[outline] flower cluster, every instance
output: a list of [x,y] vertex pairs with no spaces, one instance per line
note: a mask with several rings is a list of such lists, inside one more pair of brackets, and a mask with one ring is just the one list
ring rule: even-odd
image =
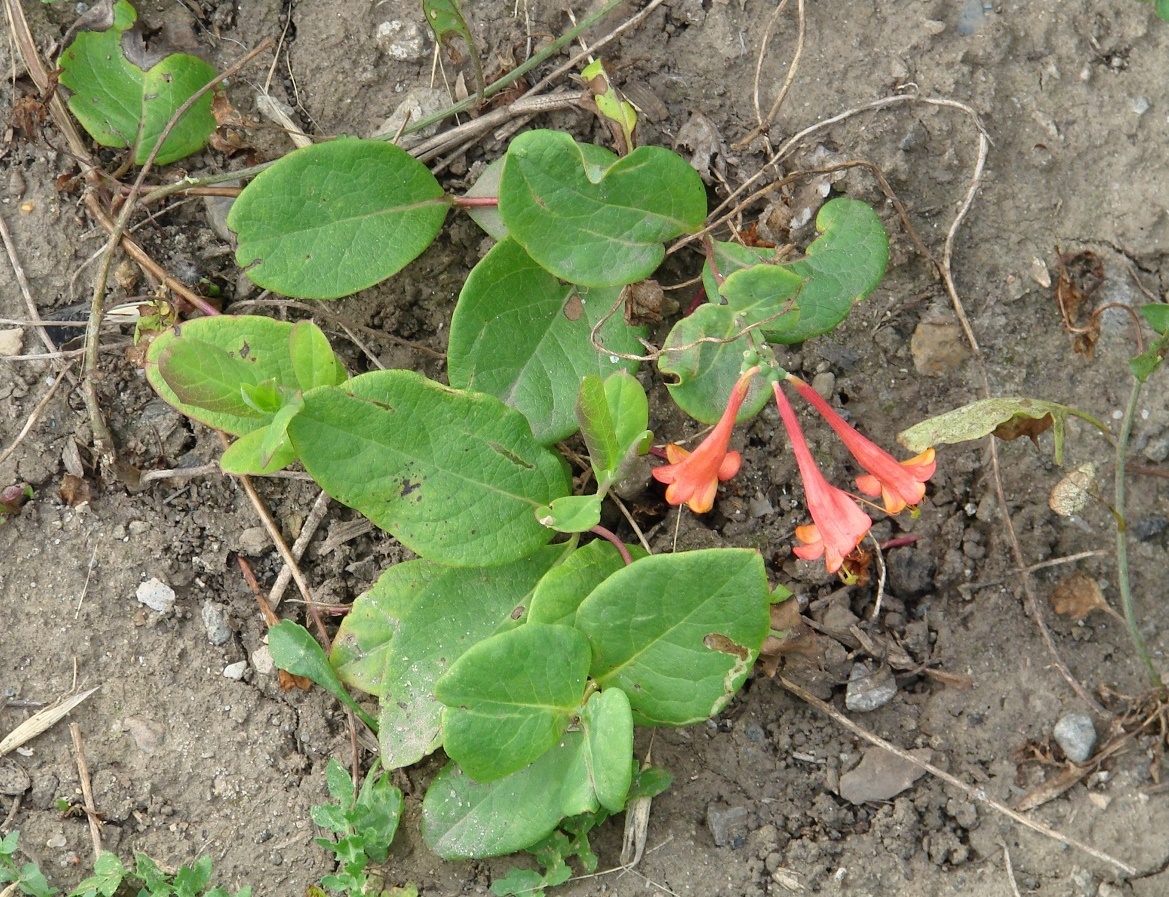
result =
[[[824,558],[828,572],[837,572],[869,531],[873,522],[851,495],[827,482],[814,460],[795,413],[779,382],[774,382],[773,389],[780,416],[790,440],[804,486],[807,503],[813,522],[795,529],[800,544],[792,548],[796,556],[806,559]],[[925,495],[925,484],[935,471],[936,463],[932,447],[914,458],[900,462],[855,430],[807,383],[789,373],[786,380],[821,414],[866,473],[856,478],[857,489],[864,494],[882,500],[886,513],[895,514],[919,503]],[[671,504],[687,504],[696,514],[711,510],[718,484],[733,477],[742,463],[739,453],[728,449],[734,422],[757,368],[752,368],[737,381],[722,418],[705,440],[691,453],[671,444],[665,448],[669,464],[654,469],[653,477],[667,484],[666,499]]]

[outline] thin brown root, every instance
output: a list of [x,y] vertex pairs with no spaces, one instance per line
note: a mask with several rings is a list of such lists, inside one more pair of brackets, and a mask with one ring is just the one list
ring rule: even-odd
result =
[[744,149],[755,139],[760,136],[766,136],[795,79],[804,46],[806,27],[804,0],[797,0],[797,38],[796,47],[784,81],[766,117],[762,115],[759,99],[759,91],[762,67],[768,44],[778,18],[788,5],[788,0],[781,0],[768,22],[756,62],[753,85],[753,103],[758,126],[730,148],[736,151]]
[[939,768],[897,747],[891,743],[871,733],[842,714],[831,705],[819,699],[801,687],[781,676],[778,681],[788,691],[834,720],[837,724],[868,742],[887,751],[961,791],[971,800],[985,805],[1033,831],[1083,852],[1118,869],[1128,876],[1136,876],[1139,870],[1085,843],[1069,837],[1027,817],[987,795],[983,789],[972,786]]

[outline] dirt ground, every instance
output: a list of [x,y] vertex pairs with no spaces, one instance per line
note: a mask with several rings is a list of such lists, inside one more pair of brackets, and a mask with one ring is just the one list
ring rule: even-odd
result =
[[[244,554],[266,586],[281,566],[239,484],[220,475],[154,481],[140,490],[93,480],[91,501],[70,507],[59,492],[73,446],[92,481],[89,424],[78,393],[66,380],[16,450],[0,461],[0,484],[29,483],[36,497],[0,529],[0,736],[71,688],[101,688],[69,717],[81,728],[105,844],[127,859],[137,850],[174,865],[210,854],[218,882],[263,896],[301,894],[331,868],[308,816],[325,797],[325,761],[350,756],[347,719],[324,693],[281,693],[260,651],[265,630],[235,559]],[[1165,293],[1169,227],[1169,26],[1133,0],[1034,0],[1026,4],[931,0],[808,3],[804,55],[770,135],[773,147],[810,125],[880,98],[915,96],[960,101],[979,116],[991,143],[979,191],[952,248],[953,275],[996,395],[1025,394],[1074,405],[1116,426],[1129,393],[1135,330],[1123,308],[1106,312],[1093,358],[1074,353],[1050,287],[1060,250],[1094,252],[1105,277],[1088,302],[1130,306]],[[558,894],[780,895],[1161,895],[1169,893],[1169,796],[1158,786],[1164,732],[1156,727],[1128,740],[1079,783],[1028,815],[1139,870],[1137,876],[1027,829],[928,774],[894,797],[851,804],[841,780],[877,750],[771,680],[758,675],[723,715],[703,726],[655,733],[652,759],[674,772],[674,785],[655,802],[640,866],[570,882]],[[1052,728],[1065,712],[1091,712],[1103,746],[1117,723],[1076,696],[1055,664],[1059,658],[1111,714],[1125,712],[1147,683],[1121,622],[1100,612],[1074,623],[1049,608],[1057,581],[1077,570],[1096,580],[1115,607],[1114,520],[1104,499],[1067,518],[1048,509],[1047,493],[1067,470],[1095,461],[1104,495],[1111,496],[1112,448],[1095,430],[1071,421],[1063,470],[1052,464],[1052,434],[998,444],[1005,508],[999,507],[986,443],[943,448],[920,518],[878,523],[879,538],[913,534],[915,543],[886,552],[889,574],[880,621],[865,630],[880,644],[902,646],[918,666],[896,670],[897,695],[881,709],[849,716],[1008,805],[1063,768]],[[432,48],[414,0],[150,0],[138,8],[224,68],[266,37],[284,40],[271,86],[310,134],[372,134],[410,89],[430,84]],[[893,253],[885,282],[837,331],[786,352],[782,363],[805,376],[832,373],[835,402],[884,445],[904,426],[983,396],[980,370],[946,292],[870,174],[852,170],[831,188],[874,204],[889,228]],[[714,198],[760,171],[767,159],[763,143],[729,149],[755,125],[752,78],[774,4],[768,0],[668,0],[601,53],[646,112],[641,141],[670,147],[695,113],[713,126]],[[748,545],[762,549],[772,579],[795,590],[822,631],[816,663],[793,664],[783,673],[841,708],[857,644],[848,627],[872,611],[876,583],[847,589],[790,553],[793,528],[806,520],[792,458],[772,409],[736,433],[745,465],[710,515],[682,519],[678,547]],[[785,170],[865,158],[881,168],[929,250],[941,259],[945,235],[970,185],[979,147],[976,123],[959,109],[906,101],[815,131]],[[43,141],[3,148],[0,208],[41,316],[86,302],[103,233],[56,183],[71,162]],[[1155,666],[1169,676],[1169,619],[1160,578],[1169,538],[1169,395],[1162,372],[1145,387],[1134,425],[1128,520],[1133,591]],[[92,862],[87,822],[56,807],[78,798],[79,776],[65,722],[2,761],[27,771],[30,788],[0,795],[0,831],[15,829],[56,887],[71,888]],[[458,286],[485,246],[472,223],[453,216],[440,241],[396,279],[324,310],[441,352]],[[217,437],[161,405],[124,353],[125,333],[111,332],[99,390],[123,459],[143,471],[209,463],[221,452]],[[437,760],[397,774],[409,806],[386,873],[388,884],[416,883],[425,895],[482,894],[515,860],[443,864],[416,834],[420,800]],[[405,552],[377,530],[341,541],[355,514],[335,504],[305,557],[305,574],[324,601],[349,602]],[[228,300],[252,298],[199,200],[171,208],[137,235],[169,271],[222,282]],[[467,4],[489,71],[568,27],[562,3],[522,0],[513,4]],[[57,372],[50,362],[0,360],[0,452],[13,443]],[[761,67],[759,104],[766,112],[784,79],[796,46],[795,3],[780,16]],[[286,534],[296,534],[317,495],[310,482],[273,478],[258,485]],[[1030,613],[1002,514],[1010,514],[1026,565],[1096,550],[1100,555],[1036,570],[1029,580],[1053,640],[1053,655]],[[64,35],[75,9],[24,2],[41,46]],[[443,375],[436,357],[369,336],[383,364]],[[852,468],[828,430],[809,421],[809,438],[832,479],[843,483]],[[654,490],[637,499],[656,529],[654,550],[670,550],[676,515]],[[603,130],[584,112],[560,113],[534,122],[602,142]],[[231,101],[249,116],[266,73],[259,63],[231,82]],[[8,262],[0,259],[0,318],[29,317]],[[32,91],[2,40],[0,106]],[[161,614],[138,603],[136,588],[156,577],[178,593],[173,609]],[[503,147],[488,138],[450,166],[451,189]],[[694,433],[656,386],[658,441]],[[603,870],[617,866],[621,833],[616,819],[594,839]],[[195,174],[242,165],[210,151],[183,162]],[[268,123],[251,136],[272,157],[292,146]],[[796,216],[824,198],[806,179],[789,196]],[[660,275],[665,283],[687,279],[698,263],[681,252]],[[355,373],[369,364],[326,319],[322,321]],[[590,33],[603,35],[633,11],[626,9]],[[24,352],[44,351],[25,327]],[[293,590],[280,612],[302,613]],[[223,671],[247,660],[242,680]]]

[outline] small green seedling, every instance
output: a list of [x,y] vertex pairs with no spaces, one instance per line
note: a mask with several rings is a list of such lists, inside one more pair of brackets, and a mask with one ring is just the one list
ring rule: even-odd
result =
[[[69,893],[68,897],[109,897],[132,890],[140,897],[251,897],[250,886],[232,893],[221,887],[209,887],[212,871],[212,859],[207,856],[200,857],[192,866],[185,865],[173,873],[163,869],[150,857],[141,853],[135,854],[135,866],[131,871],[113,852],[105,851],[95,860],[94,872]],[[31,862],[18,867],[14,857],[18,847],[19,831],[14,831],[0,840],[0,885],[8,885],[4,892],[39,897],[53,897],[61,892],[49,886],[39,867]]]
[[[383,893],[380,877],[368,870],[371,865],[385,863],[398,826],[402,804],[402,792],[391,784],[387,773],[372,769],[358,792],[346,769],[335,758],[328,763],[325,780],[334,803],[312,806],[313,822],[337,838],[317,838],[316,843],[335,854],[339,871],[322,879],[321,886],[328,891],[349,895],[379,895]],[[396,889],[392,892],[396,897],[406,897],[407,891]]]

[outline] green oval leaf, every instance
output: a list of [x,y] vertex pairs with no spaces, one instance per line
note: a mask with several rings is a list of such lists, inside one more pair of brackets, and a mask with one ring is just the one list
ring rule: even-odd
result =
[[[607,578],[625,566],[622,558],[613,545],[606,540],[598,539],[575,550],[561,563],[549,570],[539,582],[532,596],[528,616],[529,622],[557,623],[573,625],[577,608],[588,595]],[[630,546],[629,550],[635,559],[646,556],[646,552],[639,546]]]
[[569,479],[561,458],[533,440],[526,419],[490,395],[452,390],[407,370],[389,370],[360,375],[340,387],[321,388],[304,394],[305,408],[289,423],[288,434],[308,472],[331,496],[360,511],[423,557],[453,565],[484,566],[505,563],[533,553],[554,534],[535,519],[534,509],[569,493]]
[[[750,347],[746,337],[730,340],[748,323],[729,306],[708,304],[701,306],[673,327],[663,347],[663,352],[658,361],[659,370],[675,378],[676,382],[666,384],[671,397],[686,414],[704,423],[713,424],[720,419],[732,390],[742,372],[745,351]],[[737,416],[738,421],[746,420],[758,413],[771,398],[771,387],[761,378],[755,378]],[[712,337],[731,342],[703,342]]]
[[183,414],[210,427],[239,436],[267,426],[273,415],[260,413],[244,399],[244,388],[253,389],[264,383],[293,390],[302,388],[296,367],[304,361],[294,361],[293,331],[300,327],[301,338],[313,344],[315,364],[337,383],[344,381],[346,371],[334,354],[331,364],[324,361],[322,341],[328,341],[310,321],[294,324],[259,316],[220,316],[188,320],[156,336],[148,349],[145,364],[146,379],[161,397]]
[[549,505],[538,508],[535,513],[538,520],[542,525],[562,533],[579,533],[588,531],[599,524],[602,498],[597,494],[564,496],[555,500]]
[[377,731],[377,724],[354,700],[348,693],[332,668],[322,647],[304,627],[289,620],[284,620],[268,630],[269,648],[274,662],[280,669],[309,679],[327,691],[349,708],[373,731]]
[[482,782],[493,781],[520,770],[555,745],[581,707],[591,656],[588,640],[579,631],[567,626],[529,623],[475,644],[435,683],[435,696],[446,706],[442,716],[443,747],[447,754],[471,777]]
[[633,768],[633,720],[629,699],[619,687],[592,694],[581,713],[581,725],[585,735],[585,749],[583,754],[591,785],[601,804],[612,813],[622,811],[632,782]]
[[733,308],[751,307],[753,316],[765,316],[778,311],[791,296],[792,274],[803,281],[795,301],[800,316],[794,321],[782,318],[762,329],[769,341],[791,344],[828,332],[845,318],[855,303],[863,299],[876,288],[884,274],[888,259],[888,237],[883,225],[873,209],[865,203],[840,196],[824,204],[817,216],[816,225],[821,235],[809,246],[804,259],[784,265],[756,265],[730,273],[723,282],[720,293]]
[[516,625],[516,614],[522,614],[538,581],[564,555],[564,546],[548,546],[519,561],[490,568],[450,567],[419,559],[390,567],[369,591],[358,596],[337,635],[330,658],[342,682],[383,698],[379,718],[379,740],[382,764],[390,769],[413,764],[439,746],[442,706],[434,696],[434,682],[472,645],[506,627]]
[[582,380],[575,411],[598,484],[597,495],[604,496],[613,482],[620,480],[633,460],[648,450],[653,435],[648,429],[648,402],[644,389],[634,377],[625,373],[614,373],[602,382],[600,376],[590,375]]
[[[127,58],[122,35],[133,26],[138,14],[126,0],[114,4],[114,25],[105,31],[81,31],[60,57],[60,83],[72,91],[67,105],[88,133],[102,146],[132,148],[135,164],[144,164],[177,109],[199,90],[219,77],[214,67],[189,54],[170,54],[146,71]],[[166,164],[200,150],[216,126],[211,112],[212,96],[210,90],[192,105],[172,129],[155,158],[156,165]]]
[[[581,289],[562,283],[538,265],[513,239],[499,242],[473,269],[464,286],[452,318],[448,351],[448,378],[453,387],[490,393],[526,416],[538,441],[549,444],[568,437],[578,428],[573,410],[581,380],[590,373],[604,377],[617,370],[634,371],[638,364],[596,349],[591,342],[592,329],[611,309],[619,296],[616,289],[597,290]],[[645,329],[630,327],[620,314],[610,316],[597,336],[608,349],[630,355],[643,351],[637,338]]]
[[519,771],[493,782],[481,783],[472,779],[455,764],[449,764],[433,779],[423,802],[421,829],[426,844],[443,859],[481,858],[508,854],[535,844],[553,831],[562,818],[596,810],[599,804],[591,786],[583,758],[584,740],[582,732],[568,732],[553,748]]
[[519,135],[509,146],[500,185],[499,212],[509,232],[541,266],[565,281],[592,287],[621,286],[650,276],[664,258],[664,241],[700,229],[706,214],[706,194],[700,177],[685,160],[664,148],[642,146],[620,160],[611,155],[600,165],[595,149],[586,150],[563,131],[536,130]]
[[721,710],[742,684],[769,629],[769,590],[761,556],[749,549],[710,549],[647,557],[612,574],[578,608],[574,625],[590,639],[594,658],[591,674],[603,688],[621,688],[629,698],[635,722],[645,725],[685,725],[701,721]]
[[234,201],[226,223],[238,236],[237,262],[257,285],[290,296],[325,300],[349,295],[392,276],[426,249],[442,227],[449,203],[437,181],[425,166],[398,147],[380,140],[342,138],[292,151],[256,177]]

